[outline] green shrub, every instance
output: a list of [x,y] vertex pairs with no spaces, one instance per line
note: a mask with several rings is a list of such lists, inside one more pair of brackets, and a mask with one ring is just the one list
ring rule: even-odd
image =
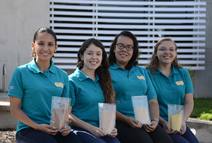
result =
[[194,107],[191,117],[196,118],[197,118],[205,120],[212,120],[212,98],[195,98],[194,101]]
[[212,120],[212,113],[203,113],[200,115],[200,119],[205,120]]

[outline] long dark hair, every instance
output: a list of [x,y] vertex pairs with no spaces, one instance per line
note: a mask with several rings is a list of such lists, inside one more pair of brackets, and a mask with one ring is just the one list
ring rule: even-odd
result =
[[138,64],[137,60],[138,54],[138,42],[134,34],[128,31],[123,31],[117,35],[116,36],[113,41],[110,48],[109,57],[109,64],[111,65],[115,63],[116,63],[116,59],[115,55],[114,50],[116,47],[117,41],[120,36],[122,36],[129,37],[133,42],[133,54],[130,60],[126,66],[126,67],[124,68],[129,69],[133,66]]
[[[175,50],[177,50],[177,46],[175,42],[172,38],[166,37],[159,39],[157,43],[156,43],[154,47],[154,51],[152,55],[152,57],[150,63],[147,68],[149,68],[151,72],[155,72],[159,67],[159,60],[157,56],[158,47],[159,47],[162,42],[167,41],[173,42],[173,44],[174,44],[176,48]],[[177,57],[177,55],[172,63],[172,66],[181,67],[178,63]]]
[[109,70],[109,65],[107,59],[107,54],[102,43],[98,40],[94,38],[90,38],[85,41],[84,42],[79,50],[78,55],[78,61],[77,66],[79,69],[83,68],[84,64],[84,62],[81,58],[84,53],[88,47],[92,44],[93,44],[98,47],[102,50],[102,61],[100,66],[96,69],[95,74],[97,74],[99,78],[100,84],[104,94],[106,104],[107,103],[114,103],[115,95],[115,94],[112,87],[112,82],[110,74],[108,68]]

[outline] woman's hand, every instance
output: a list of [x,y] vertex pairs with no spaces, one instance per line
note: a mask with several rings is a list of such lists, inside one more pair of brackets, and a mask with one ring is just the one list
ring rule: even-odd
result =
[[158,121],[152,120],[150,124],[148,124],[144,125],[144,128],[146,132],[153,132],[156,128],[158,124]]
[[169,134],[173,134],[179,132],[175,130],[174,130],[167,126],[169,125],[166,125],[166,126],[166,132]]
[[181,126],[180,133],[180,134],[184,134],[186,131],[186,123],[184,121]]
[[115,137],[116,137],[118,133],[117,134],[117,130],[118,129],[114,128],[111,133],[110,136]]
[[38,125],[34,128],[37,130],[39,130],[47,133],[52,135],[56,135],[58,131],[55,127],[45,124],[36,124]]
[[102,129],[94,126],[92,126],[92,127],[89,131],[94,135],[98,137],[105,136],[106,135]]
[[164,120],[164,121],[160,123],[163,129],[169,134],[170,134],[177,132],[168,127],[168,123]]
[[141,122],[138,121],[133,118],[129,117],[127,117],[127,122],[131,127],[136,128],[141,128],[142,126]]
[[180,131],[174,130],[167,126],[167,133],[172,134],[177,133],[184,134],[186,131],[186,124],[184,121],[181,126]]
[[64,136],[67,136],[71,131],[71,127],[69,125],[65,125],[62,129],[61,128],[59,132]]
[[64,125],[59,131],[62,135],[63,136],[67,136],[71,131],[71,127],[68,125],[72,122],[73,118],[71,114],[71,109],[70,105],[67,111],[66,109],[65,116],[65,124]]

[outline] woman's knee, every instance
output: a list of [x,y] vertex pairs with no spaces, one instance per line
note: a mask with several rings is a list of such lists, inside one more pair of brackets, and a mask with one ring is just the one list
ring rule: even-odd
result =
[[22,129],[21,131],[17,132],[16,137],[16,143],[36,143],[40,142],[51,143],[57,143],[53,136],[50,135],[44,132],[39,131],[29,128],[25,128],[27,129]]
[[199,143],[198,139],[196,137],[192,132],[190,129],[190,128],[187,127],[186,131],[182,136],[187,139],[190,143]]
[[179,134],[170,134],[170,136],[172,139],[174,143],[190,143],[188,140]]
[[154,142],[163,143],[173,143],[172,139],[171,138],[165,130],[159,125],[158,125],[156,129],[151,133],[150,134]]
[[77,134],[82,141],[84,143],[106,143],[104,140],[98,137],[97,137],[90,133],[89,132],[80,130],[81,131],[77,131]]
[[119,143],[121,142],[117,139],[119,138],[109,136],[105,136],[100,138],[102,139],[107,143]]

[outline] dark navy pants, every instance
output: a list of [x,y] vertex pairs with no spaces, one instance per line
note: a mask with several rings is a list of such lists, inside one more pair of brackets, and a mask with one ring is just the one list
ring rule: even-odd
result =
[[121,143],[173,143],[171,138],[170,137],[160,125],[158,125],[154,131],[150,133],[146,132],[143,127],[141,128],[134,128],[123,122],[119,121],[117,121],[116,124],[116,126],[118,130],[118,136],[117,136]]
[[73,132],[77,132],[75,133],[79,136],[83,143],[120,143],[118,139],[114,137],[109,136],[97,137],[92,134],[89,132],[83,129],[77,127],[74,129],[77,129]]
[[175,133],[177,134],[170,134],[170,136],[172,139],[174,143],[199,143],[199,142],[195,136],[187,126],[186,131],[184,134]]
[[16,143],[82,143],[78,136],[72,132],[68,135],[66,136],[62,136],[59,132],[56,136],[55,134],[54,136],[44,132],[32,129],[33,128],[26,128],[21,130],[16,133]]

